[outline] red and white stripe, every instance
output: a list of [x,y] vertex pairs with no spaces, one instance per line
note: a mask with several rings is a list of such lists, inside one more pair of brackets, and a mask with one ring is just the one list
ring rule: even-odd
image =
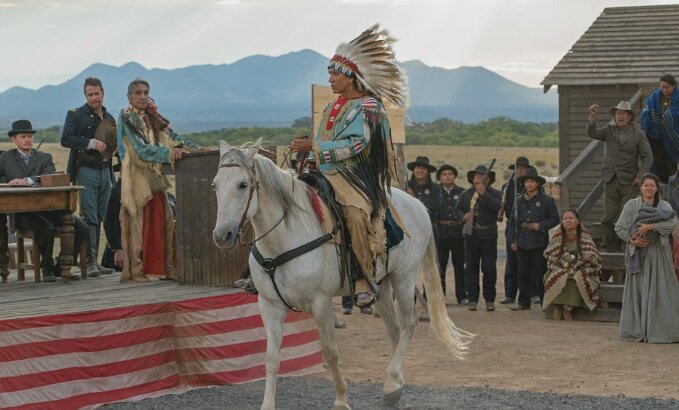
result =
[[[266,335],[258,310],[256,296],[237,293],[177,302],[159,303],[89,312],[0,321],[0,409],[66,409],[91,408],[104,403],[135,400],[160,394],[181,392],[197,386],[242,383],[265,378]],[[284,327],[280,374],[297,375],[321,371],[321,353],[314,321],[308,314],[290,312]]]

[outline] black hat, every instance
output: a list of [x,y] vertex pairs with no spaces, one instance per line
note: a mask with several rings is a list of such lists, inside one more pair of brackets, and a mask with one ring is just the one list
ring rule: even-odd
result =
[[407,168],[412,171],[417,166],[421,166],[427,168],[430,173],[436,171],[436,167],[430,164],[429,158],[425,156],[418,156],[414,162],[411,162],[407,164]]
[[542,177],[538,175],[537,169],[531,166],[527,169],[526,174],[518,178],[517,182],[521,185],[523,185],[526,179],[532,179],[537,181],[541,184],[539,185],[544,185],[546,182],[545,178]]
[[17,134],[28,133],[34,134],[36,131],[32,129],[32,123],[28,120],[17,120],[12,123],[12,127],[7,136],[11,137]]
[[[470,184],[473,184],[473,179],[475,174],[481,174],[483,175],[487,173],[488,168],[484,165],[479,165],[473,170],[468,171],[467,175],[467,179]],[[488,175],[489,181],[488,185],[494,184],[495,180],[495,173],[494,171],[490,171]]]
[[513,170],[515,169],[515,165],[518,166],[529,167],[531,166],[528,159],[524,156],[520,156],[516,158],[515,164],[513,164],[509,165],[508,169]]
[[448,170],[452,171],[456,178],[458,175],[458,171],[454,166],[447,164],[442,164],[436,172],[436,176],[437,180],[440,180],[440,177],[443,171]]

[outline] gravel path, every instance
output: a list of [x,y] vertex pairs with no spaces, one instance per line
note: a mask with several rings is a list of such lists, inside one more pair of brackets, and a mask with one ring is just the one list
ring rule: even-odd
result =
[[[502,410],[518,409],[537,410],[549,409],[555,410],[594,409],[610,410],[669,409],[679,409],[679,401],[648,398],[605,397],[569,395],[523,391],[510,391],[487,388],[440,388],[424,386],[407,386],[399,403],[399,409],[469,409]],[[154,399],[149,399],[134,403],[126,403],[104,406],[103,409],[114,410],[180,409],[185,410],[236,410],[259,409],[263,394],[264,382],[255,382],[242,385],[217,387],[194,390],[180,395],[168,395]],[[313,377],[279,378],[277,393],[277,408],[298,410],[309,409],[331,409],[334,399],[334,392],[330,381]],[[380,403],[382,386],[377,384],[359,384],[349,383],[348,398],[353,410],[370,410],[383,408]]]

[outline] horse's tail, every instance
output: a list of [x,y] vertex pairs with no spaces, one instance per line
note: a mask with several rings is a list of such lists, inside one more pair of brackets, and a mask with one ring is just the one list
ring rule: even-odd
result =
[[432,234],[428,243],[422,267],[424,280],[424,286],[426,290],[427,306],[430,317],[430,328],[434,333],[437,339],[443,343],[451,352],[457,358],[464,359],[467,353],[469,343],[476,336],[457,327],[448,315],[446,308],[444,295],[440,281],[438,261],[434,235]]

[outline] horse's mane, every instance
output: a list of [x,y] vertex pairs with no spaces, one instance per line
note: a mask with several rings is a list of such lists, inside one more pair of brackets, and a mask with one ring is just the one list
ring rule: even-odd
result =
[[259,181],[260,189],[266,189],[283,209],[285,214],[284,220],[286,225],[292,217],[301,218],[304,223],[308,219],[313,217],[313,212],[310,208],[306,184],[296,178],[293,170],[284,170],[279,168],[274,162],[267,158],[258,154],[254,156],[254,173],[250,166],[248,158],[243,149],[249,146],[244,146],[239,149],[234,149],[230,150],[222,157],[221,162],[228,158],[240,166],[247,172],[250,179]]

